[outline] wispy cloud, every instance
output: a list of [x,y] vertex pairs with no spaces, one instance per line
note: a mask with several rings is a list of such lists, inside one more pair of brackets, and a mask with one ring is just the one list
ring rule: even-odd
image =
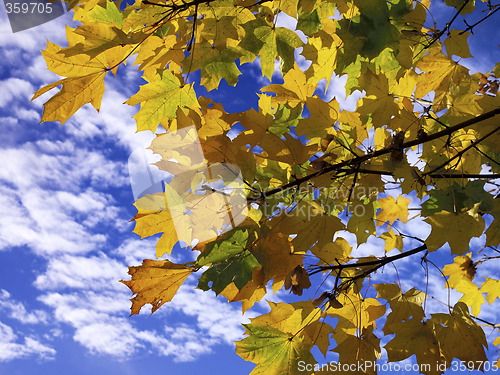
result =
[[11,327],[1,322],[0,323],[0,362],[8,361],[30,357],[35,357],[41,360],[46,360],[53,359],[56,353],[55,349],[43,344],[34,337],[26,336],[21,340],[19,340],[18,336]]
[[0,310],[4,313],[10,318],[18,321],[24,324],[34,324],[47,323],[49,316],[46,311],[40,310],[28,311],[23,303],[20,302],[13,299],[8,291],[0,288]]

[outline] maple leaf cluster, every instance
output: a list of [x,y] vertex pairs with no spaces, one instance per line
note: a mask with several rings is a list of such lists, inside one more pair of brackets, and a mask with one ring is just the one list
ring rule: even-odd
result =
[[[262,299],[268,290],[287,290],[304,298],[301,302],[270,304],[271,311],[245,325],[247,337],[236,343],[236,354],[257,365],[251,374],[328,373],[322,370],[298,371],[298,361],[314,364],[313,346],[326,356],[329,350],[337,353],[342,364],[381,359],[380,335],[396,335],[384,346],[389,362],[401,361],[415,354],[419,364],[432,363],[426,374],[441,374],[454,358],[474,362],[477,369],[487,360],[485,335],[477,321],[483,305],[500,299],[500,280],[480,266],[497,262],[500,239],[500,196],[497,183],[500,171],[500,99],[498,93],[499,62],[491,72],[471,74],[459,59],[472,57],[467,43],[477,24],[492,21],[500,5],[488,0],[486,12],[478,22],[456,29],[457,18],[476,14],[475,1],[446,0],[454,15],[441,30],[433,21],[429,1],[393,0],[138,0],[126,6],[107,0],[69,1],[80,27],[67,29],[68,48],[49,43],[42,53],[49,69],[63,78],[35,92],[34,98],[62,86],[44,105],[42,121],[66,121],[83,105],[90,104],[99,111],[105,87],[104,77],[132,57],[146,82],[126,103],[140,106],[135,117],[138,131],[164,129],[169,133],[157,135],[150,148],[162,158],[156,167],[174,174],[199,161],[180,153],[166,135],[194,125],[205,164],[236,165],[243,181],[245,219],[229,230],[225,229],[226,194],[206,186],[213,176],[199,169],[165,186],[165,191],[137,199],[134,232],[143,238],[160,233],[155,256],[167,257],[180,240],[198,255],[195,261],[178,265],[168,260],[145,260],[141,266],[129,268],[131,280],[123,281],[132,291],[132,315],[149,303],[153,312],[172,299],[184,280],[199,273],[198,288],[220,294],[230,302],[241,302],[243,312]],[[241,65],[259,58],[262,76],[272,79],[277,61],[283,81],[260,88],[258,108],[236,113],[225,112],[223,105],[197,93],[188,75],[199,70],[206,91],[217,90],[222,79],[232,86],[238,82]],[[428,295],[415,287],[404,292],[394,278],[374,285],[371,278],[383,267],[410,257],[419,265],[413,271],[421,281],[434,271],[444,285],[464,295],[445,312],[428,312]],[[354,111],[342,110],[336,99],[324,100],[318,89],[334,75],[347,76],[345,92],[364,91]],[[200,184],[220,199],[202,196],[190,210],[180,209]],[[357,255],[357,247],[375,238],[384,245],[365,258]],[[412,223],[420,219],[431,226],[431,233],[423,239],[412,233]],[[296,19],[296,29],[276,26],[282,16]],[[485,243],[473,247],[470,240],[485,235]],[[493,327],[498,335],[498,323],[481,320]],[[299,66],[298,55],[311,63]],[[241,129],[236,136],[227,136],[235,128]],[[319,297],[306,299],[312,289]],[[350,232],[357,241],[346,241]],[[385,255],[397,248],[396,255]]]

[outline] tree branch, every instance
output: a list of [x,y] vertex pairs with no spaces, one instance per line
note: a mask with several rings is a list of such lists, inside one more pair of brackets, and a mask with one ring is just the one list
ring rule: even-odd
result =
[[390,257],[384,257],[378,260],[356,263],[340,264],[336,265],[320,266],[308,274],[311,275],[328,270],[341,270],[349,268],[355,268],[369,266],[376,266],[373,268],[371,268],[369,274],[375,271],[379,268],[387,264],[396,260],[404,258],[423,251],[427,250],[427,246],[424,244],[416,248]]
[[473,33],[473,28],[491,16],[499,10],[500,10],[500,6],[498,5],[497,4],[497,8],[489,13],[484,17],[482,19],[471,25],[468,25],[466,21],[464,19],[464,21],[468,27],[464,30],[459,33],[459,35],[461,35],[468,31],[472,31],[470,32]]
[[[482,178],[495,179],[500,178],[500,174],[493,173],[489,174],[476,174],[459,173],[455,174],[429,174],[430,177],[435,178],[446,178],[450,179],[471,178],[476,178],[480,179]],[[385,171],[365,169],[360,169],[356,172],[367,174],[384,175],[393,176],[393,173],[389,171]],[[343,169],[338,171],[338,173],[343,172],[347,175],[356,173],[355,169]]]
[[[297,179],[281,186],[259,194],[250,198],[251,201],[263,200],[267,197],[283,191],[290,188],[296,187],[303,183],[325,174],[332,172],[337,172],[342,168],[346,166],[354,166],[374,158],[391,153],[393,151],[393,147],[387,147],[382,149],[360,156],[334,164],[328,166],[319,171],[313,173]],[[456,125],[449,127],[436,133],[417,138],[411,141],[405,142],[401,145],[401,149],[411,147],[435,140],[443,136],[447,136],[456,131],[475,124],[500,114],[500,107],[465,121]]]
[[444,29],[438,32],[425,47],[425,49],[427,49],[438,40],[439,40],[444,33],[448,31],[449,33],[449,30],[452,24],[461,12],[469,2],[471,0],[465,0],[461,7],[460,7],[450,21],[445,25]]

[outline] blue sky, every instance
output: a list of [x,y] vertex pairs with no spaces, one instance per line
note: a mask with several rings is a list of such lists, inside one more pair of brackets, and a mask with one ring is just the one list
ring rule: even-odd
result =
[[[0,294],[0,374],[23,375],[54,374],[136,375],[154,371],[163,374],[248,374],[254,366],[234,354],[234,340],[239,340],[243,331],[241,325],[251,317],[268,311],[265,301],[243,316],[239,305],[229,304],[222,298],[193,289],[196,279],[187,280],[174,299],[151,316],[146,308],[139,316],[130,317],[130,291],[117,280],[127,279],[127,265],[137,265],[145,258],[154,259],[156,238],[140,240],[132,231],[133,225],[129,221],[135,212],[126,161],[131,152],[152,138],[152,133],[135,133],[134,108],[122,103],[135,93],[141,80],[135,68],[121,68],[117,78],[108,79],[100,114],[87,106],[78,111],[62,128],[58,122],[38,125],[46,95],[30,104],[33,92],[58,78],[47,70],[39,50],[46,48],[46,40],[65,45],[65,24],[72,22],[68,17],[62,17],[38,27],[12,34],[4,9],[0,4],[0,130]],[[236,88],[229,88],[223,83],[219,92],[211,93],[215,101],[232,97],[226,109],[239,112],[257,104],[256,89],[268,83],[260,78],[256,64],[246,64],[241,70],[247,75]],[[500,61],[498,51],[485,50],[482,46],[484,36],[496,33],[493,23],[476,34],[477,50],[471,49],[472,54],[479,57],[467,65],[485,72],[493,68],[492,61]],[[403,286],[408,289],[415,285],[423,287],[422,280],[412,272],[411,259],[397,263]],[[335,95],[345,108],[352,109],[353,99],[343,100],[343,79],[334,79],[326,94],[329,99]],[[430,294],[444,302],[448,298],[439,274],[430,277]],[[375,253],[382,243],[373,239],[356,250],[359,256]],[[431,228],[415,218],[411,232],[425,238]],[[374,281],[394,280],[395,269],[388,266]],[[499,322],[499,315],[485,304],[481,318]],[[266,296],[271,301],[288,300],[288,291]],[[179,252],[168,259],[179,262],[192,259]],[[498,268],[489,263],[484,266],[487,274],[498,275]],[[443,312],[441,304],[429,301],[429,310]],[[484,237],[473,241],[479,246],[484,241]],[[452,303],[461,296],[451,293]],[[280,22],[291,25],[285,16]]]

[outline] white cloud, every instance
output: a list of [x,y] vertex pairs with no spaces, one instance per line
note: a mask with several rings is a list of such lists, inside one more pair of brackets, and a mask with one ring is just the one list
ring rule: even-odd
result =
[[[174,361],[182,362],[196,360],[200,355],[210,353],[213,346],[222,343],[233,344],[232,341],[240,337],[242,332],[241,323],[241,312],[214,296],[200,291],[193,292],[192,285],[179,290],[172,302],[166,304],[150,318],[142,314],[132,318],[128,317],[130,304],[127,299],[130,295],[125,291],[107,289],[93,291],[83,290],[79,292],[63,293],[49,293],[38,298],[46,305],[54,309],[54,314],[57,321],[72,326],[75,330],[74,339],[93,354],[108,355],[124,360],[139,351],[154,351],[157,355],[173,357]],[[194,324],[182,323],[175,318],[173,312],[179,312],[195,318]],[[138,328],[145,319],[154,320],[157,330],[145,330]]]
[[36,90],[49,83],[54,82],[60,79],[60,77],[54,73],[47,69],[47,65],[41,53],[37,53],[37,55],[32,57],[31,65],[25,71],[27,76],[35,86]]
[[73,142],[55,142],[49,148],[49,142],[43,141],[39,143],[26,143],[19,147],[6,148],[0,149],[0,158],[2,166],[0,170],[0,180],[13,185],[20,190],[24,190],[34,185],[71,190],[77,190],[81,185],[89,183],[96,186],[102,187],[127,185],[128,180],[124,171],[125,164],[108,160],[104,154],[96,151],[92,151],[81,147]]
[[113,356],[126,357],[134,352],[138,345],[137,339],[134,334],[135,333],[130,324],[122,321],[122,324],[115,324],[120,322],[114,322],[114,324],[96,323],[84,326],[77,330],[74,337],[75,341],[78,342],[90,350],[91,353],[112,355]]
[[341,110],[355,111],[358,100],[364,96],[364,92],[362,93],[356,89],[351,95],[346,96],[346,92],[345,87],[347,80],[347,75],[340,77],[334,74],[333,73],[330,82],[327,88],[326,85],[326,80],[321,80],[318,84],[318,88],[322,90],[326,89],[324,101],[329,101],[334,98],[338,101]]
[[[155,247],[158,240],[157,238],[146,238],[144,239],[132,238],[124,241],[117,249],[112,252],[113,255],[118,256],[124,259],[125,263],[130,266],[137,266],[141,264],[144,259],[154,259],[156,256],[156,251]],[[174,252],[173,254],[168,256],[168,259],[173,262],[181,262]]]
[[24,102],[29,102],[30,99],[33,93],[33,88],[32,84],[28,81],[22,79],[16,78],[9,78],[0,82],[0,86],[2,87],[2,99],[0,102],[0,107],[8,107],[13,100],[19,99]]
[[39,113],[31,109],[19,108],[15,108],[16,118],[27,121],[39,121],[41,117]]
[[116,288],[104,289],[93,291],[89,290],[71,291],[67,288],[58,292],[52,292],[44,294],[38,298],[41,302],[53,309],[53,313],[56,321],[67,324],[78,329],[87,325],[97,323],[104,323],[114,319],[118,314],[123,320],[127,317],[129,312],[130,304],[127,297],[131,295],[126,293],[126,287],[114,280],[117,285],[122,287],[121,291]]
[[77,221],[70,218],[61,206],[53,205],[54,197],[51,192],[37,188],[17,193],[12,189],[0,186],[0,201],[2,205],[0,220],[0,249],[15,246],[28,245],[39,254],[52,254],[56,252],[67,252],[80,253],[92,250],[96,245],[105,241],[105,235],[90,233],[88,228]]
[[94,249],[106,240],[108,234],[94,231],[99,223],[123,225],[125,220],[118,204],[111,195],[102,191],[111,186],[127,186],[128,181],[124,163],[110,161],[101,153],[80,148],[70,141],[60,142],[43,140],[35,143],[26,143],[21,147],[0,149],[0,158],[2,166],[0,170],[0,182],[4,183],[0,188],[0,225],[0,248],[15,246],[28,245],[40,254],[51,254],[58,252],[83,253]]
[[35,286],[43,290],[54,290],[67,288],[71,288],[91,290],[111,290],[120,288],[118,281],[126,275],[126,266],[102,253],[97,256],[92,256],[88,257],[71,255],[64,255],[60,257],[50,258],[46,271],[35,280]]
[[13,300],[9,292],[3,289],[0,289],[0,311],[3,311],[9,318],[14,319],[24,324],[33,324],[48,323],[48,315],[46,311],[40,310],[35,310],[31,312],[28,312],[25,306],[20,302]]
[[52,348],[43,344],[35,338],[27,336],[22,343],[20,343],[13,329],[0,321],[0,362],[10,361],[14,359],[18,359],[30,357],[35,357],[42,360],[46,360],[53,359],[56,353],[56,351]]
[[65,30],[65,25],[74,25],[70,15],[66,15],[49,22],[33,28],[14,33],[13,34],[5,11],[0,12],[0,48],[12,52],[6,55],[8,62],[14,63],[19,61],[19,57],[26,53],[37,53],[46,47],[47,38],[54,43],[67,44]]
[[177,294],[167,307],[167,309],[179,311],[185,315],[195,317],[197,326],[204,331],[204,335],[214,338],[220,339],[228,344],[241,337],[243,330],[241,326],[242,320],[249,321],[241,316],[241,311],[233,305],[230,305],[221,298],[216,298],[212,292],[204,292],[198,289],[195,289],[193,283],[187,282],[179,290]]

